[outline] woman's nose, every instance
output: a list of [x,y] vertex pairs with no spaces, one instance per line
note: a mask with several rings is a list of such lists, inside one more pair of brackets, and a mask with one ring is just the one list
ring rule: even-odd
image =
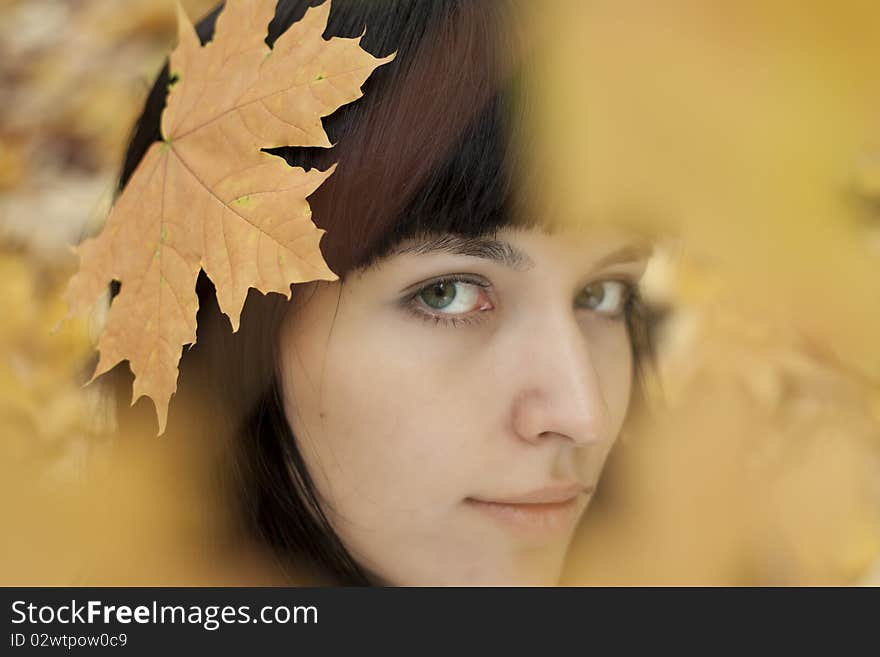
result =
[[521,370],[521,388],[514,398],[513,424],[516,434],[528,442],[537,443],[553,438],[568,440],[580,446],[586,446],[611,438],[609,410],[603,391],[602,382],[595,366],[595,358],[586,336],[574,316],[569,315],[552,321],[542,320],[525,332],[523,350],[524,366]]

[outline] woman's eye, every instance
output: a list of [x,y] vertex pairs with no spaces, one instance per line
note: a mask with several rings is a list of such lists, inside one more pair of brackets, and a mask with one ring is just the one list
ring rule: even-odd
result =
[[413,310],[426,319],[432,319],[438,322],[446,322],[457,323],[463,321],[471,321],[482,311],[491,309],[492,305],[486,297],[485,289],[489,287],[488,283],[468,279],[452,277],[435,281],[418,290],[412,298]]
[[613,317],[621,316],[624,310],[632,288],[630,284],[616,280],[608,280],[595,282],[585,286],[578,296],[578,302],[579,306]]

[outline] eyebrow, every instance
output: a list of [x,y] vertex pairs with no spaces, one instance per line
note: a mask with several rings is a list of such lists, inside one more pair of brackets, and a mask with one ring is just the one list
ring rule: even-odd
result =
[[623,246],[604,256],[594,263],[594,269],[601,269],[612,265],[633,262],[638,262],[649,258],[653,253],[653,249],[648,243],[638,242]]
[[[442,235],[406,240],[397,246],[390,252],[388,257],[405,254],[415,254],[419,255],[438,253],[479,257],[495,262],[516,271],[526,271],[535,266],[534,261],[524,252],[504,240],[486,237],[475,237],[451,234]],[[616,264],[639,261],[651,256],[652,250],[649,245],[642,243],[635,243],[626,245],[600,258],[592,267],[597,270]]]
[[534,262],[527,254],[505,241],[487,237],[475,237],[450,234],[443,235],[405,241],[392,250],[391,256],[410,253],[420,255],[438,253],[478,257],[493,261],[516,271],[525,271],[535,266]]

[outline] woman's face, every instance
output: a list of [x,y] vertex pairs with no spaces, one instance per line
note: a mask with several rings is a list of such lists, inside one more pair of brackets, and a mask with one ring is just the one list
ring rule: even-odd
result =
[[553,585],[558,579],[572,533],[589,500],[626,414],[632,383],[632,353],[622,306],[629,286],[641,277],[646,263],[644,250],[621,233],[596,229],[553,233],[506,228],[495,237],[478,240],[442,236],[438,243],[408,241],[372,268],[351,274],[345,282],[299,284],[281,332],[282,375],[286,414],[330,522],[353,556],[381,582],[396,585]]

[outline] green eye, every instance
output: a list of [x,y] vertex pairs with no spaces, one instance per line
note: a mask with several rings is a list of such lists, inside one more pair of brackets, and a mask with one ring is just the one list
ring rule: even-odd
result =
[[436,309],[442,309],[452,303],[456,297],[456,285],[455,281],[438,281],[423,289],[418,296],[430,307]]
[[488,283],[460,275],[452,275],[429,283],[405,300],[405,306],[420,318],[432,321],[436,324],[458,325],[480,321],[493,307],[487,296],[487,290],[492,286]]

